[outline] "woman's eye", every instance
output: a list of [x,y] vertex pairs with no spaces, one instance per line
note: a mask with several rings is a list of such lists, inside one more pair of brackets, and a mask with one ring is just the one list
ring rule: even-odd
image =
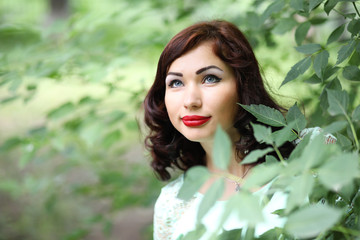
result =
[[218,77],[213,75],[208,75],[204,77],[203,82],[204,83],[211,84],[219,82],[219,81],[222,79]]
[[179,80],[173,80],[169,83],[169,87],[172,88],[177,88],[183,86],[183,83]]

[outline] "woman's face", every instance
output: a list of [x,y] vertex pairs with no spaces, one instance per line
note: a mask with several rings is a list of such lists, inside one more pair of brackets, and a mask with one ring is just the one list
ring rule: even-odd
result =
[[207,141],[212,141],[218,124],[221,124],[222,128],[227,131],[233,140],[238,140],[238,135],[237,130],[233,127],[236,114],[239,106],[236,104],[238,100],[236,82],[233,70],[213,53],[211,42],[205,42],[175,60],[170,66],[166,79],[165,103],[170,120],[174,127],[188,139],[192,141],[202,142]]

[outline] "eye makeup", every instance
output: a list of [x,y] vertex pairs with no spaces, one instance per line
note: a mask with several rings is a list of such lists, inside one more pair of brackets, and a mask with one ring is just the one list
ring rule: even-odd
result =
[[[214,65],[210,65],[199,69],[194,73],[197,75],[204,75],[204,76],[201,81],[202,83],[207,84],[214,84],[221,81],[223,79],[217,75],[221,74],[220,75],[225,72],[220,68]],[[183,77],[183,73],[179,72],[168,72],[165,81],[167,86],[171,88],[175,88],[183,86],[184,84],[182,81],[177,78],[181,78]]]

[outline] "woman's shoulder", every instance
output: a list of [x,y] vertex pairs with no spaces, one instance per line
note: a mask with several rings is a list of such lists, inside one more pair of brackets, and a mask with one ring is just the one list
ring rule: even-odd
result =
[[184,180],[184,174],[181,174],[173,180],[166,184],[161,190],[162,192],[166,192],[166,193],[170,192],[174,192],[178,193],[180,189],[183,184]]
[[162,205],[166,204],[168,206],[173,204],[178,200],[177,196],[183,184],[184,180],[184,175],[182,174],[176,178],[165,185],[161,190],[161,192],[157,200],[156,205]]
[[184,176],[182,173],[181,175],[177,177],[173,180],[169,182],[163,187],[162,186],[161,192],[159,196],[159,199],[164,198],[172,198],[172,199],[176,198],[183,184],[184,180]]

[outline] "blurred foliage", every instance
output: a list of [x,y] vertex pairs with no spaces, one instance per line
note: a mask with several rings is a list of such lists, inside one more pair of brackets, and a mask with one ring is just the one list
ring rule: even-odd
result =
[[[309,90],[314,94],[310,98],[305,98],[304,103],[316,110],[306,117],[295,103],[284,116],[280,111],[261,105],[240,105],[247,111],[256,117],[257,121],[268,126],[283,127],[274,133],[270,128],[260,124],[252,124],[255,138],[259,143],[267,143],[270,147],[253,151],[244,158],[242,164],[253,163],[266,154],[266,163],[256,166],[245,180],[239,193],[232,196],[226,203],[225,211],[219,218],[223,224],[234,212],[246,223],[244,228],[225,231],[215,229],[211,239],[359,239],[360,235],[360,158],[359,154],[360,114],[359,86],[360,76],[360,24],[359,1],[318,0],[314,1],[296,0],[278,0],[269,2],[261,1],[254,2],[254,6],[259,7],[266,4],[265,10],[251,13],[252,20],[273,34],[282,34],[292,31],[297,51],[303,55],[289,70],[280,86],[295,80],[302,81],[310,86]],[[270,229],[261,235],[255,235],[255,228],[263,223],[263,210],[271,197],[279,191],[287,196],[286,205],[275,213],[285,220],[284,226]],[[201,220],[211,208],[216,200],[222,196],[224,186],[220,184],[214,184],[201,201],[196,223],[201,226],[180,239],[193,239],[193,236],[201,237],[205,231],[201,224]],[[195,167],[189,170],[179,194],[182,199],[189,199],[212,174],[204,167]],[[214,162],[218,168],[226,170],[229,163],[231,147],[230,141],[225,133],[219,128],[215,136]],[[286,160],[278,150],[285,142],[298,140],[299,144]],[[319,124],[323,129],[317,134],[303,134],[308,123]],[[318,25],[327,25],[329,32],[321,38],[317,39],[311,35],[311,31],[318,31]],[[253,189],[258,189],[272,182],[263,200],[258,199],[253,193]],[[331,143],[328,133],[336,134],[337,140],[335,144],[324,144]],[[274,152],[276,157],[267,154]],[[336,19],[333,14],[341,19]]]
[[359,15],[354,9],[359,4],[355,1],[306,1],[292,0],[276,1],[210,0],[204,1],[178,0],[164,1],[160,0],[136,1],[117,0],[95,1],[76,0],[69,1],[69,18],[57,19],[50,15],[47,1],[2,0],[0,6],[0,167],[0,239],[65,239],[83,239],[90,236],[95,226],[102,225],[104,235],[111,235],[111,224],[116,213],[124,207],[133,206],[152,206],[161,185],[154,177],[148,165],[148,159],[138,147],[140,135],[137,125],[141,126],[141,102],[153,78],[157,60],[163,47],[176,32],[194,22],[219,18],[231,21],[238,25],[250,39],[265,73],[272,73],[268,83],[277,88],[284,78],[285,93],[294,93],[308,111],[306,116],[310,125],[328,126],[336,121],[335,131],[343,149],[353,149],[354,133],[359,134],[358,107],[353,116],[355,133],[350,127],[348,119],[340,114],[328,115],[327,89],[348,90],[347,106],[353,110],[358,103],[359,77]]

